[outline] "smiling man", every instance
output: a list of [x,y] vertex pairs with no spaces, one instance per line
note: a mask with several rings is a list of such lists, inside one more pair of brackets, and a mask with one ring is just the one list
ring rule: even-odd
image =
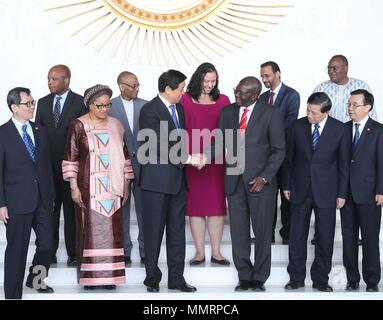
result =
[[[368,84],[361,80],[349,77],[348,76],[349,64],[347,58],[342,55],[335,55],[330,60],[328,64],[327,70],[330,80],[324,82],[318,85],[312,92],[325,92],[330,98],[332,102],[332,106],[330,116],[340,121],[345,122],[349,121],[350,119],[347,109],[348,98],[349,98],[351,92],[358,89],[364,89],[370,92],[372,92]],[[370,115],[375,121],[377,118],[376,109],[372,109]]]

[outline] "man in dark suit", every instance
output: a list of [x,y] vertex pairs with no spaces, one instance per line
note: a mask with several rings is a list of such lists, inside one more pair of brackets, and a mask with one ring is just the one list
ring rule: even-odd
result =
[[120,120],[124,127],[125,131],[125,142],[128,148],[129,156],[132,162],[133,171],[136,179],[132,181],[129,190],[129,196],[128,200],[123,207],[124,246],[125,264],[127,265],[131,264],[131,257],[132,243],[130,233],[130,217],[131,195],[131,191],[133,191],[135,207],[139,231],[138,235],[139,251],[141,259],[141,263],[145,262],[144,242],[142,228],[142,197],[141,190],[138,184],[139,171],[140,167],[136,157],[138,147],[137,134],[139,130],[139,116],[142,106],[148,101],[138,98],[139,84],[137,76],[129,71],[124,71],[119,74],[117,79],[117,83],[120,89],[121,95],[111,100],[112,106],[109,115]]
[[349,149],[346,129],[343,123],[329,116],[331,101],[327,94],[322,92],[312,94],[307,100],[307,116],[296,121],[293,125],[288,138],[286,158],[283,168],[283,188],[285,196],[291,203],[291,218],[289,252],[289,263],[287,269],[291,280],[286,284],[285,289],[290,290],[297,289],[305,286],[307,250],[307,241],[312,209],[315,213],[315,230],[316,238],[315,257],[311,269],[311,278],[313,282],[313,288],[325,292],[331,292],[332,288],[328,283],[328,275],[331,270],[335,228],[336,210],[343,206],[347,195],[349,172]]
[[[292,88],[285,85],[281,80],[281,72],[278,64],[272,61],[264,62],[260,67],[262,69],[260,70],[262,81],[266,88],[271,89],[260,95],[259,100],[260,102],[267,103],[277,108],[283,114],[283,124],[286,138],[293,122],[298,118],[300,103],[300,96],[298,92]],[[280,190],[281,204],[281,219],[282,227],[279,232],[282,238],[282,244],[288,244],[289,240],[290,219],[291,215],[289,201],[284,196],[282,188],[282,170],[280,169],[277,174],[277,179],[278,189]],[[273,229],[272,242],[275,243],[275,229],[277,217],[277,204],[278,192],[277,190],[274,214]]]
[[[276,180],[276,174],[285,156],[285,139],[284,135],[282,117],[276,108],[258,100],[262,85],[256,77],[246,77],[240,81],[234,91],[236,102],[222,109],[218,127],[223,134],[215,136],[215,141],[210,152],[205,153],[207,160],[217,157],[220,153],[225,152],[226,173],[225,178],[225,191],[228,201],[230,216],[230,228],[232,244],[233,259],[238,273],[239,283],[234,290],[239,291],[251,289],[257,291],[265,291],[264,284],[269,276],[271,269],[271,248],[273,213],[277,185]],[[250,242],[250,221],[256,237],[255,242],[255,256],[253,265],[250,258],[251,249]]]
[[7,98],[8,107],[13,114],[12,118],[0,127],[0,218],[6,225],[7,246],[5,253],[4,276],[5,299],[21,299],[23,290],[23,282],[31,231],[32,227],[36,235],[36,250],[25,286],[34,288],[41,293],[53,293],[53,289],[45,284],[44,280],[47,276],[51,258],[53,242],[52,237],[52,214],[54,202],[54,184],[51,170],[47,170],[51,165],[45,129],[29,121],[34,116],[35,103],[29,89],[18,87],[9,91]]
[[64,227],[65,243],[68,256],[67,266],[76,266],[75,255],[75,213],[71,195],[69,182],[63,180],[61,165],[63,157],[67,134],[68,127],[71,121],[86,113],[86,111],[82,96],[72,92],[69,88],[71,73],[68,67],[64,65],[56,65],[49,70],[48,77],[48,86],[51,93],[38,101],[38,106],[36,114],[36,124],[46,128],[53,171],[56,194],[55,206],[53,216],[53,237],[54,243],[52,259],[52,264],[57,262],[56,252],[59,244],[59,236],[60,214],[61,207],[63,204],[64,218]]
[[349,140],[351,145],[350,152],[351,156],[349,194],[345,205],[341,210],[341,222],[343,242],[343,263],[346,269],[348,282],[346,290],[350,291],[359,289],[360,276],[358,266],[358,231],[360,227],[362,239],[363,253],[362,267],[363,279],[367,285],[366,292],[377,292],[381,274],[379,240],[381,220],[381,206],[383,202],[383,125],[373,120],[369,116],[374,104],[374,98],[372,94],[363,88],[351,92],[348,105],[348,111],[351,121],[346,123]]
[[184,91],[186,76],[175,70],[169,70],[160,76],[158,81],[159,95],[142,107],[139,119],[140,131],[138,135],[138,141],[148,140],[141,145],[138,151],[138,160],[141,165],[139,181],[142,192],[142,211],[143,231],[145,247],[145,261],[146,277],[144,282],[149,292],[158,292],[162,274],[158,266],[158,261],[164,229],[166,225],[166,239],[168,274],[168,288],[186,292],[195,292],[196,288],[187,284],[184,278],[185,242],[185,227],[186,181],[184,169],[186,163],[197,165],[196,158],[187,154],[185,150],[185,119],[183,106],[178,103]]

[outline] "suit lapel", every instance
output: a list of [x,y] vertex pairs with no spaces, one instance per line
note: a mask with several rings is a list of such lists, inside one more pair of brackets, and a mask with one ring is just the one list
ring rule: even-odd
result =
[[134,111],[133,116],[134,120],[133,118],[134,128],[133,127],[134,132],[133,133],[134,137],[137,137],[138,132],[139,128],[139,121],[140,109],[139,105],[138,105],[136,100],[133,100]]
[[[169,124],[169,132],[174,129],[176,129],[176,128],[170,113],[168,109],[159,97],[157,96],[158,111],[160,116],[161,121],[167,121]],[[177,111],[178,113],[178,109],[177,107]]]
[[312,136],[311,125],[308,120],[305,122],[303,130],[304,130],[303,139],[305,139],[306,143],[305,143],[308,147],[307,151],[308,149],[309,154],[313,154],[314,150],[313,152]]
[[177,102],[176,106],[178,117],[180,128],[184,129],[185,127],[185,119],[184,110],[182,106],[178,103]]
[[51,94],[49,98],[49,105],[47,107],[48,111],[44,113],[46,114],[48,119],[47,118],[46,124],[49,125],[52,130],[51,131],[56,129],[53,122],[53,105],[55,94]]
[[[356,156],[360,148],[360,146],[366,143],[370,140],[369,135],[374,132],[374,124],[370,117],[367,121],[365,126],[362,132],[361,133],[359,140],[354,151],[353,150],[353,155]],[[351,138],[353,142],[353,124],[351,121]]]
[[[23,140],[15,125],[12,120],[8,120],[9,139],[14,141],[13,145],[17,146],[17,148],[19,148],[21,152],[23,152],[26,157],[31,161],[33,162],[33,161],[27,150]],[[35,142],[36,144],[36,139]]]
[[281,104],[283,100],[286,93],[286,88],[284,84],[282,82],[282,85],[279,92],[278,93],[277,98],[274,104],[275,107],[279,109],[281,109]]
[[[62,107],[62,112],[61,112],[57,126],[56,130],[57,129],[61,126],[62,122],[65,117],[70,111],[70,107],[73,103],[74,97],[73,93],[69,89],[67,97],[63,106]],[[52,113],[52,124],[53,122],[53,109],[50,110],[52,110],[51,115]]]
[[[256,128],[256,122],[261,116],[265,110],[266,105],[262,104],[257,101],[253,109],[247,124],[246,128],[246,135],[248,134],[249,130],[247,130],[247,128]],[[237,124],[238,122],[238,129],[239,127],[239,110],[238,113],[238,119]]]
[[331,130],[332,126],[331,123],[331,119],[332,118],[328,117],[325,125],[323,129],[322,128],[322,133],[320,134],[318,142],[316,146],[316,150],[320,149],[322,144],[323,144],[322,140],[326,141],[327,137],[331,136]]
[[35,123],[30,122],[34,136],[35,148],[35,157],[36,157],[35,161],[36,163],[39,161],[40,157],[41,138],[39,128]]

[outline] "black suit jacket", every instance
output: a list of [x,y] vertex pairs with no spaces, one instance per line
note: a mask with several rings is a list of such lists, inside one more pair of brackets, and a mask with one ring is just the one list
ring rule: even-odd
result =
[[[371,204],[375,203],[375,195],[378,194],[383,195],[383,125],[369,118],[364,128],[354,152],[350,148],[352,156],[351,155],[350,174],[350,192],[354,201],[359,204]],[[346,123],[348,131],[348,136],[350,144],[352,140],[352,129],[353,123],[350,121]]]
[[306,117],[298,119],[293,125],[291,132],[288,138],[286,159],[283,168],[283,190],[291,190],[290,201],[295,204],[299,204],[305,201],[311,189],[315,204],[320,208],[334,208],[336,205],[336,197],[346,198],[348,191],[350,152],[350,141],[348,138],[346,128],[343,123],[329,116],[318,141],[315,152],[313,151],[311,125]]
[[27,151],[23,141],[12,120],[0,126],[0,207],[6,206],[9,214],[21,214],[32,213],[37,207],[39,203],[39,196],[48,213],[53,211],[54,193],[54,188],[52,172],[50,160],[46,132],[43,127],[38,126],[30,122],[33,129],[36,151],[36,162],[33,161]]
[[[238,135],[239,131],[239,115],[240,109],[236,104],[232,104],[223,108],[221,112],[218,128],[223,132],[228,129],[225,133],[233,132],[233,138],[223,135],[221,136],[217,135],[215,140],[212,145],[213,149],[222,149],[223,146],[227,151],[226,160],[225,190],[227,195],[231,195],[235,190],[238,183],[238,179],[243,178],[249,193],[250,187],[249,182],[256,177],[260,176],[265,178],[268,182],[259,194],[274,194],[276,191],[276,181],[275,176],[283,161],[285,154],[285,139],[281,114],[277,110],[276,108],[264,103],[258,101],[255,105],[248,122],[245,135],[245,146],[241,145]],[[245,151],[244,169],[240,159],[238,163],[234,158],[241,158],[240,153],[241,147],[244,147]],[[208,152],[208,158],[213,158],[220,153]],[[235,156],[232,160],[231,155]]]
[[[149,163],[141,165],[139,181],[140,187],[144,190],[170,194],[177,194],[186,183],[184,168],[188,155],[185,150],[185,142],[170,141],[170,132],[176,128],[174,124],[170,112],[158,96],[142,107],[139,118],[140,131],[138,135],[138,140],[143,141],[145,137],[145,131],[142,129],[150,129],[156,134],[146,142],[141,143],[137,153],[138,161],[142,164],[142,159],[147,146],[151,147]],[[185,129],[185,118],[183,106],[177,103],[176,107],[179,120],[180,129]],[[168,159],[172,148],[177,148],[178,145],[180,148],[178,154],[180,162],[173,163]],[[180,130],[180,135],[184,134],[184,130]],[[172,133],[176,136],[176,130]]]
[[79,117],[87,112],[83,101],[83,97],[75,93],[70,90],[67,97],[61,113],[57,128],[55,128],[53,121],[53,107],[55,94],[52,93],[40,99],[39,99],[37,108],[35,121],[37,125],[40,125],[45,127],[47,131],[50,153],[55,175],[61,175],[62,173],[61,165],[63,158],[67,135],[68,128],[71,121]]
[[[289,87],[282,83],[280,90],[274,103],[274,107],[275,107],[282,113],[283,117],[283,123],[285,131],[285,134],[287,134],[293,123],[298,117],[300,105],[300,96],[298,92],[293,88]],[[267,104],[269,100],[270,89],[259,96],[259,101]]]

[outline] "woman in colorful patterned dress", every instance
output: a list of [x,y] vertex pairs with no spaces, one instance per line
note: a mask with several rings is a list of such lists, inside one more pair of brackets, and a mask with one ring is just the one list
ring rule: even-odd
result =
[[78,263],[78,280],[80,285],[84,285],[88,291],[96,288],[111,289],[125,282],[125,272],[123,240],[122,205],[127,199],[129,180],[133,178],[131,165],[123,138],[124,131],[123,127],[117,119],[108,116],[108,112],[111,107],[110,98],[113,92],[108,86],[97,85],[86,90],[84,94],[84,102],[90,112],[77,119],[73,120],[69,128],[63,163],[63,175],[65,180],[70,181],[72,198],[75,204],[76,214],[76,256]]

